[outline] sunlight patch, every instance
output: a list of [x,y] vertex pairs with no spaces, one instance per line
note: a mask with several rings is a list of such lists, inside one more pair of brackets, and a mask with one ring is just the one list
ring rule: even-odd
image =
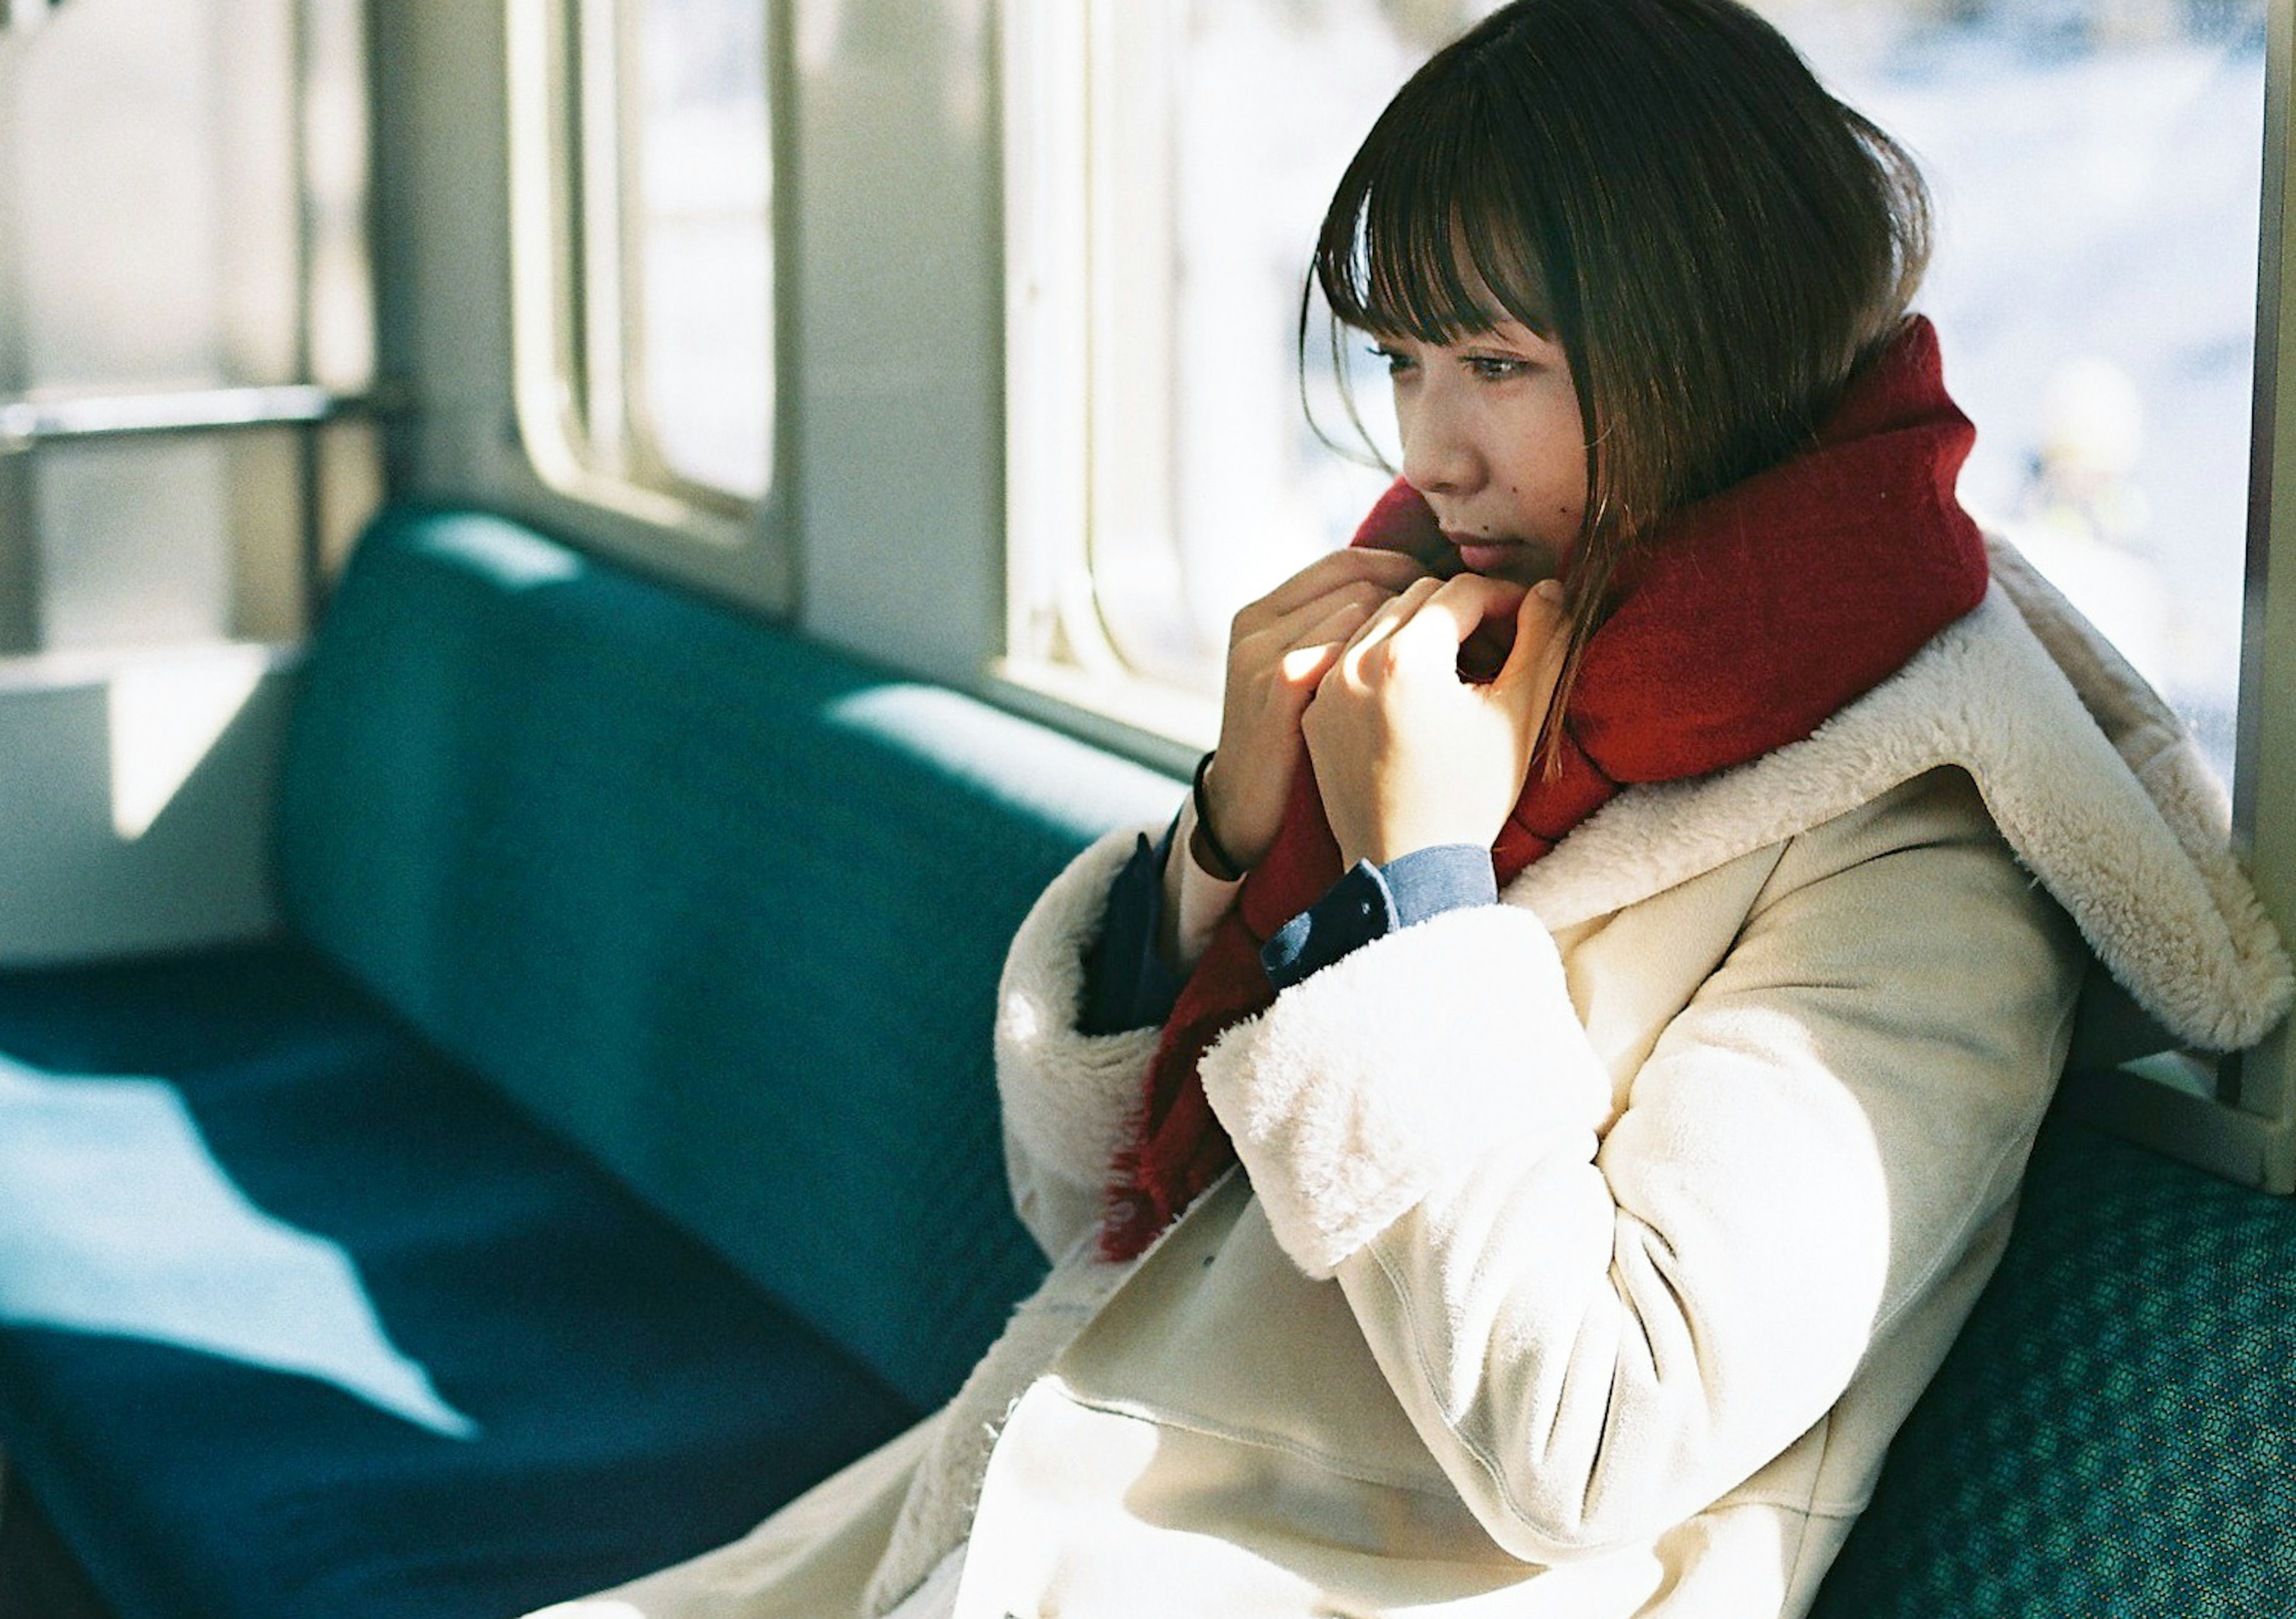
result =
[[126,1335],[178,1346],[327,1382],[373,1406],[449,1438],[475,1439],[478,1425],[441,1399],[424,1368],[392,1345],[349,1256],[340,1245],[284,1223],[250,1203],[210,1153],[175,1089],[156,1079],[58,1077],[0,1056],[0,1319],[26,1325]]
[[113,674],[109,686],[108,709],[113,823],[116,833],[125,842],[139,840],[158,818],[248,702],[270,666],[269,653],[262,647],[203,649],[198,656],[134,664]]

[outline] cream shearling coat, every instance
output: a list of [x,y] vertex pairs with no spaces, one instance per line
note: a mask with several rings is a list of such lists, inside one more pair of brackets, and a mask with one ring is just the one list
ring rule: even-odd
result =
[[1130,833],[1095,844],[1046,891],[1012,947],[998,1012],[998,1068],[1016,1205],[1057,1264],[950,1407],[718,1552],[553,1615],[566,1619],[817,1619],[884,1613],[962,1545],[956,1619],[1414,1615],[1701,1618],[1800,1614],[1871,1489],[1889,1440],[1933,1371],[2002,1252],[2027,1151],[2069,1049],[2078,983],[2093,955],[2154,1019],[2187,1041],[2230,1048],[2260,1038],[2290,1003],[2288,960],[2225,848],[2224,804],[2171,715],[2005,547],[1987,601],[1810,739],[1709,779],[1625,792],[1484,909],[1451,913],[1377,941],[1293,988],[1213,1048],[1203,1077],[1242,1163],[1137,1262],[1111,1267],[1089,1251],[1102,1188],[1156,1033],[1078,1034],[1081,961]]

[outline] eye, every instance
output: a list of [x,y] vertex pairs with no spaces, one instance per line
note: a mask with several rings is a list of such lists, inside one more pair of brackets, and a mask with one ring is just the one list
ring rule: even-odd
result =
[[1466,357],[1464,362],[1473,375],[1483,381],[1496,382],[1511,380],[1528,374],[1532,368],[1532,362],[1520,357],[1483,355]]
[[1368,352],[1383,362],[1390,377],[1400,376],[1415,368],[1416,363],[1411,356],[1385,344],[1375,343],[1369,346]]

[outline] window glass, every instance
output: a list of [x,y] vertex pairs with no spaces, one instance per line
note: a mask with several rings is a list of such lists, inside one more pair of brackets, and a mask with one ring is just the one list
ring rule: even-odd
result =
[[[1951,386],[1980,430],[1962,492],[1980,518],[2007,531],[2185,712],[2228,778],[2241,637],[2264,95],[2264,0],[1763,0],[1833,87],[1914,148],[1939,195],[1939,249],[1921,305],[1940,325]],[[1362,132],[1410,69],[1491,5],[1464,0],[1208,0],[1141,8],[1100,0],[1089,95],[1088,342],[1073,347],[1089,372],[1088,591],[1016,571],[1020,629],[1062,611],[1070,645],[1100,635],[1133,672],[1201,693],[1217,690],[1226,625],[1235,606],[1346,536],[1386,479],[1321,444],[1300,405],[1348,438],[1326,366],[1296,366],[1297,302],[1320,211]],[[1393,457],[1383,382],[1365,365],[1356,390],[1373,442]]]
[[[318,382],[353,393],[371,383],[374,338],[367,267],[364,46],[355,0],[107,0],[60,7],[39,27],[0,38],[0,399],[101,402],[118,397]],[[0,650],[191,642],[234,636],[283,639],[299,632],[304,595],[301,514],[331,505],[330,479],[371,488],[371,441],[344,456],[298,452],[294,432],[53,442],[0,453]]]
[[641,334],[638,411],[662,464],[676,477],[755,499],[766,493],[773,402],[770,323],[773,299],[764,0],[643,0],[639,43],[644,62],[630,224],[642,259],[635,317]]

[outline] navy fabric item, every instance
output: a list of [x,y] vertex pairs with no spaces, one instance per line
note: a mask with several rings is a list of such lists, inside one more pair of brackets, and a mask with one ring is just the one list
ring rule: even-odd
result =
[[[70,1101],[128,1075],[180,1100],[216,1169],[264,1217],[345,1252],[381,1332],[476,1430],[461,1437],[382,1408],[341,1384],[147,1336],[14,1320],[0,1332],[0,1443],[122,1619],[496,1619],[613,1583],[731,1540],[805,1486],[906,1426],[917,1409],[567,1147],[425,1048],[353,987],[295,946],[195,959],[0,975],[0,1040],[15,1087]],[[56,1208],[0,1214],[14,1267],[38,1264],[22,1233],[88,1204],[149,1202],[149,1229],[128,1240],[161,1250],[192,1244],[214,1223],[168,1204],[165,1173],[133,1188],[46,1187]],[[191,1252],[183,1270],[233,1274],[234,1255]],[[214,1302],[225,1334],[240,1329],[227,1287]],[[135,1303],[106,1300],[133,1322]]]
[[1398,927],[1414,925],[1450,910],[1496,904],[1498,900],[1496,875],[1488,850],[1468,844],[1436,845],[1407,854],[1378,867],[1390,895]]
[[1185,979],[1167,966],[1156,943],[1162,914],[1162,874],[1177,827],[1177,816],[1159,842],[1152,845],[1144,834],[1138,838],[1134,853],[1112,883],[1102,928],[1086,957],[1084,1003],[1078,1020],[1079,1031],[1087,1035],[1108,1035],[1162,1023],[1168,1016]]
[[1279,929],[1260,949],[1262,966],[1276,990],[1285,989],[1390,932],[1423,922],[1452,909],[1496,903],[1496,877],[1488,851],[1466,844],[1436,846],[1409,853],[1382,866],[1358,860],[1316,903]]
[[1359,859],[1310,907],[1277,930],[1260,948],[1260,961],[1268,979],[1279,991],[1337,962],[1354,950],[1394,931],[1401,924],[1392,894],[1376,866]]
[[1046,1263],[1013,1215],[1002,1166],[990,1040],[1004,950],[1034,899],[1079,849],[1116,825],[1163,819],[1183,785],[950,691],[894,677],[738,612],[598,563],[512,522],[473,514],[397,511],[366,536],[327,609],[291,721],[279,807],[282,894],[291,925],[443,1050],[537,1114],[922,1406],[951,1394]]
[[[1365,877],[1350,871],[1310,910],[1295,918],[1261,949],[1263,966],[1280,990],[1398,927],[1412,925],[1452,909],[1497,902],[1496,881],[1488,851],[1460,843],[1420,850],[1375,868],[1362,864]],[[1101,1036],[1159,1024],[1168,1018],[1185,979],[1167,967],[1155,943],[1162,916],[1162,872],[1177,831],[1177,818],[1156,845],[1141,835],[1130,859],[1113,880],[1101,932],[1087,952],[1080,1032]]]

